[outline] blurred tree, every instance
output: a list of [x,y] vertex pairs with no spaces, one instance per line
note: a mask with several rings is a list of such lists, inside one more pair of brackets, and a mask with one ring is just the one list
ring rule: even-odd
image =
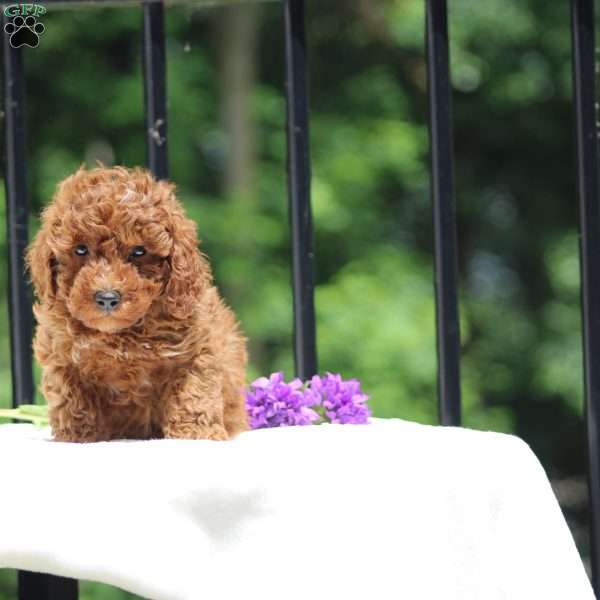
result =
[[219,58],[218,63],[220,123],[225,139],[227,154],[223,176],[223,192],[226,197],[242,196],[247,199],[253,198],[255,190],[256,164],[256,125],[252,110],[252,99],[256,82],[257,43],[260,8],[257,4],[229,5],[218,12],[216,29],[217,37],[216,41]]

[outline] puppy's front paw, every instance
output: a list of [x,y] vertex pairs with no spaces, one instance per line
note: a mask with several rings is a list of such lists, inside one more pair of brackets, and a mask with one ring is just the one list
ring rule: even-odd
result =
[[203,425],[177,424],[171,424],[165,428],[164,434],[165,438],[178,439],[196,439],[215,440],[220,441],[229,439],[227,432],[222,425],[214,424],[209,426]]
[[108,439],[106,436],[103,436],[98,433],[91,430],[77,430],[62,428],[64,429],[53,429],[52,432],[54,441],[64,442],[85,443],[90,443],[102,441]]

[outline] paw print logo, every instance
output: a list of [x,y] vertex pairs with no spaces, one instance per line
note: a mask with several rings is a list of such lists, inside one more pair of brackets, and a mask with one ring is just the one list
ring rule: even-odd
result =
[[45,26],[34,16],[30,15],[26,17],[16,16],[13,21],[5,24],[4,29],[5,33],[10,35],[10,45],[14,48],[18,48],[24,45],[34,48],[38,46],[39,42],[39,36],[43,34],[45,30]]

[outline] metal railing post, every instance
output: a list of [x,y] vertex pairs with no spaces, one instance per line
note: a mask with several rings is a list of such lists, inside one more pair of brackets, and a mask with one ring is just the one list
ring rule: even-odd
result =
[[460,338],[457,284],[457,250],[455,204],[453,190],[453,152],[452,119],[448,40],[447,11],[446,0],[427,0],[426,7],[427,12],[426,23],[428,86],[429,98],[429,123],[435,256],[436,325],[438,365],[438,393],[440,422],[445,425],[461,425],[460,370]]
[[310,192],[309,113],[308,104],[308,87],[304,0],[284,0],[287,125],[289,215],[291,235],[294,324],[294,351],[296,376],[306,380],[317,372],[316,333],[314,298],[314,267],[313,238]]
[[162,1],[145,1],[143,5],[143,62],[144,84],[145,114],[147,149],[147,162],[150,169],[158,179],[168,178],[167,110],[166,91],[166,63],[164,17],[164,7]]
[[32,294],[25,275],[24,255],[28,242],[28,222],[29,214],[26,190],[24,113],[24,81],[22,48],[12,48],[9,43],[9,36],[3,34],[3,73],[5,128],[5,180],[7,212],[8,268],[8,280],[13,400],[13,406],[32,403],[34,398],[34,387],[32,367]]
[[573,94],[575,114],[577,174],[577,186],[579,201],[581,287],[583,333],[585,411],[587,439],[592,584],[596,595],[600,594],[600,449],[598,436],[600,424],[600,210],[598,191],[598,143],[596,122],[594,0],[571,0]]

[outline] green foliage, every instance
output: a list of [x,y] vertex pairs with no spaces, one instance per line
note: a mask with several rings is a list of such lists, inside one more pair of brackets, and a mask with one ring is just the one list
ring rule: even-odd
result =
[[582,362],[581,319],[579,309],[579,293],[580,285],[578,255],[578,239],[574,233],[567,233],[549,247],[544,258],[547,265],[550,281],[553,291],[553,298],[545,304],[541,315],[544,334],[535,356],[537,366],[535,383],[542,392],[547,394],[558,393],[574,412],[581,413],[582,407],[582,387],[583,383]]

